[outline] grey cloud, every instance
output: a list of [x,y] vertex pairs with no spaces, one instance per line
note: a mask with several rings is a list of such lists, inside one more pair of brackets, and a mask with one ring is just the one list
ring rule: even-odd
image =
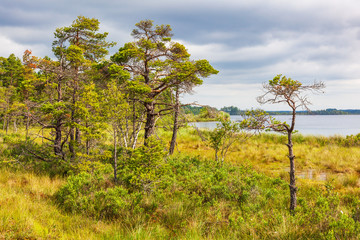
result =
[[[118,42],[117,46],[110,50],[112,54],[124,43],[132,40],[130,34],[136,22],[143,19],[152,19],[157,24],[170,24],[175,35],[174,39],[183,42],[195,59],[207,59],[221,72],[216,76],[208,79],[204,82],[210,84],[220,83],[224,85],[239,84],[259,84],[270,79],[277,74],[282,73],[299,80],[319,80],[344,83],[344,91],[350,91],[352,82],[346,81],[360,76],[360,64],[357,59],[360,54],[360,22],[358,2],[354,0],[343,1],[311,0],[294,1],[278,0],[269,1],[263,0],[249,0],[245,1],[229,0],[218,1],[212,0],[153,0],[149,1],[141,0],[104,1],[92,0],[83,1],[75,0],[54,1],[48,0],[3,0],[0,9],[0,44],[0,56],[9,54],[9,48],[13,48],[13,52],[20,53],[26,48],[31,48],[41,56],[51,54],[51,46],[54,31],[57,27],[68,26],[79,15],[98,18],[101,23],[101,31],[109,31],[109,40]],[[226,88],[227,96],[232,89]],[[210,94],[205,98],[210,101]]]

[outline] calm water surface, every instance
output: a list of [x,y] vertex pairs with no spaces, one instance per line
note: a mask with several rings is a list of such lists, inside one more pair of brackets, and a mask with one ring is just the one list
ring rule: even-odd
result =
[[[354,135],[360,133],[360,115],[297,115],[296,120],[295,128],[298,132],[304,135],[318,135],[327,136],[340,135],[344,136],[349,135]],[[212,129],[216,127],[216,122],[198,122],[193,124],[200,128],[207,128]],[[291,115],[279,115],[274,117],[281,121],[287,121],[289,124],[291,120]],[[234,115],[230,117],[234,121],[243,119],[240,115]]]

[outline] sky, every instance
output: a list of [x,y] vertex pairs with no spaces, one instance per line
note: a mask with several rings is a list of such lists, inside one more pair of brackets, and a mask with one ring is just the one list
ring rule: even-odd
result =
[[148,19],[154,20],[154,25],[170,24],[173,30],[173,40],[185,45],[193,60],[206,59],[220,72],[216,75],[205,79],[203,85],[195,88],[193,94],[184,97],[183,102],[195,102],[220,108],[224,106],[235,106],[241,109],[260,108],[267,110],[288,110],[287,105],[260,105],[255,98],[263,93],[262,84],[280,74],[287,76],[306,84],[322,81],[326,84],[325,94],[307,94],[312,104],[309,109],[318,110],[329,108],[346,109],[360,109],[360,2],[356,0],[305,0],[299,1],[277,0],[151,0],[64,0],[60,1],[50,0],[0,0],[0,56],[6,57],[13,53],[20,58],[26,49],[32,50],[34,56],[51,56],[51,46],[56,28],[70,25],[79,15],[100,19],[100,32],[109,32],[108,40],[117,42],[116,46],[110,49],[110,55],[116,52],[124,43],[132,41],[131,32],[137,22]]

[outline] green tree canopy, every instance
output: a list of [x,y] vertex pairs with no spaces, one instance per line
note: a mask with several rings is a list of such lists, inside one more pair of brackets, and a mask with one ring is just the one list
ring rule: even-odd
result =
[[139,99],[143,104],[146,111],[145,142],[154,132],[155,128],[156,116],[160,115],[162,110],[159,110],[159,106],[163,106],[167,104],[159,100],[159,96],[168,89],[177,86],[193,86],[202,84],[202,78],[218,72],[211,66],[207,60],[190,61],[190,55],[182,44],[171,41],[172,34],[170,25],[161,25],[154,26],[152,20],[143,20],[136,24],[137,28],[133,30],[132,35],[136,41],[130,43],[126,43],[118,52],[111,57],[112,61],[122,66],[131,73],[131,80],[138,83],[141,86],[145,85],[148,89],[144,99]]

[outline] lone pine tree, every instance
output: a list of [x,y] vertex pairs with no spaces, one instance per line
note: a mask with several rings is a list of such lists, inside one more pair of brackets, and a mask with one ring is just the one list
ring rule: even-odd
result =
[[306,85],[296,80],[281,75],[277,75],[267,83],[262,84],[265,93],[257,98],[257,101],[261,104],[271,103],[272,104],[279,104],[284,103],[291,108],[292,111],[290,124],[285,122],[281,122],[270,116],[264,110],[255,110],[247,111],[244,115],[244,119],[242,122],[242,126],[248,129],[255,130],[266,130],[266,129],[285,134],[287,135],[287,141],[286,145],[288,149],[288,155],[290,166],[290,182],[289,186],[290,190],[290,212],[294,211],[297,205],[297,190],[295,174],[295,156],[293,152],[293,145],[292,136],[295,130],[296,116],[296,110],[299,108],[309,110],[308,106],[310,103],[306,95],[302,95],[307,91],[316,92],[322,92],[325,86],[322,82]]
[[290,125],[283,123],[278,123],[274,122],[270,125],[271,129],[278,132],[282,132],[287,134],[287,138],[288,140],[286,145],[288,148],[288,156],[290,163],[290,182],[289,186],[290,190],[290,211],[293,212],[297,205],[297,195],[296,197],[297,189],[295,175],[295,156],[293,152],[293,148],[292,135],[295,129],[296,111],[299,108],[303,108],[309,110],[308,106],[310,103],[307,97],[301,94],[306,91],[314,91],[318,92],[322,90],[325,86],[323,82],[315,83],[308,85],[304,85],[300,82],[292,79],[282,75],[278,75],[267,83],[263,84],[263,86],[265,93],[257,98],[258,102],[262,104],[269,103],[273,104],[282,103],[286,103],[290,107],[292,112],[292,116]]

